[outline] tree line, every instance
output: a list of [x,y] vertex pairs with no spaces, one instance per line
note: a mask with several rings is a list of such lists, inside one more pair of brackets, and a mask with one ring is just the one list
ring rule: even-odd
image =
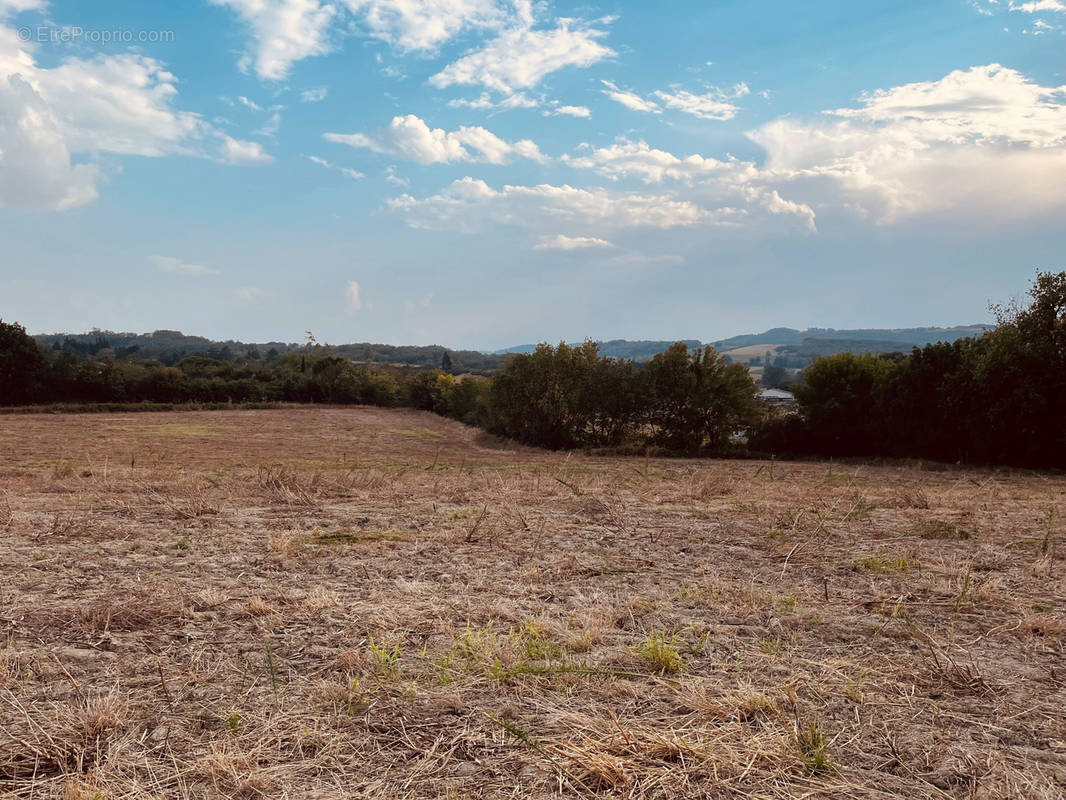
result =
[[758,449],[799,454],[927,458],[942,461],[1042,467],[1066,467],[1066,273],[1042,272],[1035,279],[1025,304],[996,307],[997,326],[983,335],[913,349],[910,354],[856,355],[847,353],[814,360],[802,373],[803,380],[795,390],[801,414],[797,416],[771,418],[751,441]]
[[1066,272],[1037,274],[1026,305],[997,308],[997,326],[983,335],[913,349],[909,354],[839,354],[814,359],[795,386],[799,414],[766,408],[746,368],[707,348],[679,342],[645,362],[603,356],[596,342],[537,346],[532,352],[509,355],[493,377],[458,376],[447,351],[442,351],[440,366],[432,369],[356,362],[332,348],[312,343],[266,360],[187,356],[173,365],[120,357],[108,347],[89,351],[39,346],[20,325],[0,322],[0,406],[45,403],[243,403],[288,402],[405,406],[443,414],[527,444],[551,448],[621,448],[692,454],[737,452],[745,441],[750,452],[789,455],[909,457],[1041,467],[1066,466]]

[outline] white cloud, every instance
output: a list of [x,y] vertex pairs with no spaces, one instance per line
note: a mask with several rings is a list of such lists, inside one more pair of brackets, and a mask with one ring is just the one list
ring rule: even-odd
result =
[[242,71],[253,70],[259,78],[266,80],[283,80],[293,64],[308,57],[324,55],[332,50],[328,35],[330,26],[338,12],[335,5],[317,0],[210,0],[214,4],[232,9],[250,29],[254,44],[238,63]]
[[353,312],[362,310],[363,306],[361,295],[361,291],[359,283],[355,281],[349,281],[346,286],[345,291],[345,301],[347,309]]
[[633,177],[648,185],[674,181],[698,187],[701,195],[716,204],[737,208],[739,215],[758,210],[777,216],[785,215],[797,218],[807,230],[815,231],[815,213],[809,205],[783,199],[774,186],[779,180],[773,173],[761,169],[753,163],[734,159],[720,160],[695,154],[683,158],[667,151],[652,148],[644,141],[633,142],[625,140],[601,149],[583,146],[579,156],[565,156],[560,160],[577,169],[587,169],[615,181]]
[[652,93],[660,102],[642,96],[632,91],[620,88],[613,82],[603,80],[604,89],[603,94],[632,110],[645,113],[662,114],[662,106],[705,119],[728,120],[736,116],[739,108],[733,101],[750,93],[749,87],[742,82],[729,91],[713,87],[700,94],[680,89],[674,89],[670,91],[658,90]]
[[270,138],[275,137],[280,128],[281,122],[281,112],[275,111],[259,129],[252,131],[254,135]]
[[1049,11],[1066,12],[1066,3],[1061,0],[1033,0],[1029,2],[1016,3],[1010,2],[1010,9],[1013,11],[1022,11],[1028,13],[1035,13],[1045,11]]
[[603,79],[602,84],[607,87],[603,93],[613,100],[633,110],[648,113],[660,114],[662,109],[653,101],[648,100],[633,92],[621,89],[616,84]]
[[344,0],[349,9],[359,17],[372,36],[378,38],[403,51],[433,50],[466,29],[501,27],[509,15],[497,0]]
[[41,10],[47,6],[47,0],[0,0],[0,19],[26,11]]
[[539,101],[528,96],[523,92],[518,92],[505,96],[499,100],[494,100],[487,92],[483,92],[476,99],[457,98],[449,101],[448,106],[455,108],[468,108],[476,110],[504,110],[518,108],[535,108],[541,105]]
[[177,94],[177,79],[154,59],[134,54],[121,54],[87,59],[70,58],[51,70],[34,68],[21,73],[49,105],[60,122],[69,147],[76,152],[99,152],[151,156],[188,151],[189,140],[207,133],[200,115],[174,109],[171,104]]
[[49,107],[27,82],[18,76],[0,77],[0,205],[11,208],[60,210],[82,205],[96,199],[100,172],[94,164],[74,164],[59,123]]
[[546,184],[531,186],[506,185],[497,191],[481,180],[467,177],[456,181],[439,193],[422,199],[406,194],[388,201],[389,207],[403,214],[410,226],[435,230],[477,231],[489,224],[515,225],[535,229],[570,224],[581,226],[597,225],[606,229],[635,228],[643,227],[664,229],[713,222],[732,213],[728,209],[711,212],[691,202],[678,199],[671,194],[647,195],[636,193],[615,193],[602,189],[581,189],[566,185],[557,186]]
[[665,106],[703,119],[728,120],[735,117],[739,109],[733,101],[748,94],[750,90],[746,84],[739,84],[730,93],[713,87],[702,95],[683,90],[668,92],[660,90],[653,93]]
[[262,112],[264,109],[257,103],[244,96],[238,96],[237,99],[239,103],[252,110],[258,112]]
[[261,144],[257,142],[235,139],[227,135],[222,135],[221,156],[225,162],[236,165],[254,165],[271,163],[275,159],[271,155],[265,152]]
[[301,102],[308,103],[316,103],[325,100],[328,94],[328,87],[325,86],[321,87],[307,89],[302,91],[300,95]]
[[584,106],[563,105],[553,108],[552,115],[564,115],[586,119],[591,117],[591,113],[590,109]]
[[105,154],[155,157],[166,155],[212,156],[219,150],[241,155],[241,147],[228,144],[231,140],[197,114],[175,108],[178,80],[156,59],[133,53],[66,59],[50,69],[39,67],[34,59],[32,46],[19,42],[15,31],[0,23],[0,204],[15,207],[46,209],[68,209],[92,201],[105,174],[98,163]]
[[913,83],[864,95],[857,107],[832,110],[815,120],[779,119],[748,135],[767,150],[767,169],[829,202],[849,204],[879,221],[890,222],[919,213],[941,212],[956,216],[1023,217],[1066,205],[1066,110],[1066,87],[1042,87],[1015,70],[995,64],[956,71],[937,81]]
[[216,270],[207,266],[185,262],[177,258],[165,256],[154,255],[150,259],[156,266],[159,271],[188,276],[202,276],[218,274]]
[[436,127],[432,129],[416,115],[396,116],[387,128],[373,134],[350,134],[324,133],[325,140],[359,148],[366,148],[379,153],[399,156],[423,164],[476,161],[498,164],[506,163],[516,156],[537,161],[546,161],[535,143],[529,140],[507,142],[484,128],[477,126],[463,126],[452,133]]
[[741,183],[758,172],[754,164],[735,160],[722,161],[712,158],[706,158],[698,154],[681,158],[669,152],[652,148],[645,142],[623,140],[607,147],[595,148],[584,145],[580,148],[582,154],[577,156],[564,155],[561,160],[573,168],[589,169],[613,180],[634,176],[646,183],[660,183],[666,180],[691,180],[713,176]]
[[598,40],[607,36],[604,31],[570,19],[559,19],[552,29],[533,29],[532,12],[528,8],[515,26],[500,32],[498,36],[483,47],[460,58],[429,79],[432,86],[440,88],[456,85],[480,85],[505,94],[534,87],[548,74],[567,67],[588,67],[616,53]]
[[410,185],[409,179],[398,176],[394,166],[388,166],[385,171],[385,178],[389,183],[406,188]]
[[555,236],[543,236],[533,249],[540,251],[568,251],[595,248],[610,248],[614,246],[611,242],[601,238],[584,236],[577,236],[573,237],[560,234]]
[[305,158],[314,163],[331,170],[339,172],[349,178],[357,180],[366,176],[364,174],[353,169],[337,166],[325,159],[307,154]]

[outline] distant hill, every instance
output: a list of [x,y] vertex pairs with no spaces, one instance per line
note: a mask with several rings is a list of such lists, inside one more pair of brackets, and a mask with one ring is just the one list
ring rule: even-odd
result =
[[[678,340],[629,340],[617,339],[598,342],[600,355],[620,359],[629,359],[639,362],[649,361],[656,355],[665,351]],[[506,355],[518,353],[532,353],[538,345],[532,344],[524,344],[498,351],[495,355]],[[682,340],[690,349],[702,347],[702,343],[698,340]],[[580,342],[570,343],[570,346],[578,346]]]
[[[949,328],[863,329],[807,329],[775,328],[761,333],[736,336],[714,342],[712,346],[735,362],[759,364],[770,350],[776,364],[793,368],[803,367],[815,356],[846,352],[908,352],[913,347],[940,341],[951,342],[963,337],[980,335],[992,326],[969,325]],[[57,351],[67,351],[82,355],[98,355],[104,351],[139,362],[157,362],[172,365],[191,355],[229,361],[268,360],[306,348],[305,344],[280,342],[250,343],[232,340],[216,341],[171,330],[159,330],[148,334],[94,330],[78,334],[41,334],[34,337],[41,345]],[[444,353],[448,353],[455,371],[488,374],[500,369],[509,354],[533,352],[536,344],[524,344],[491,353],[467,350],[453,350],[440,345],[408,346],[364,342],[332,345],[334,354],[354,360],[423,368],[441,366]],[[643,363],[669,348],[676,340],[615,340],[598,342],[601,355]],[[690,349],[703,346],[699,340],[682,340]]]
[[976,324],[946,328],[930,327],[891,329],[851,329],[813,328],[801,331],[789,328],[774,328],[758,334],[748,334],[735,336],[711,343],[715,348],[722,351],[759,344],[778,345],[801,345],[806,339],[854,340],[902,343],[907,348],[939,342],[952,342],[961,338],[980,335],[993,326]]

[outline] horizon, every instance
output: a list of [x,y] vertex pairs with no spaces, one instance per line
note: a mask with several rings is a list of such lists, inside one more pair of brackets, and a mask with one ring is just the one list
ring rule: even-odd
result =
[[[315,337],[315,344],[330,347],[339,347],[364,344],[399,347],[440,347],[453,352],[465,350],[489,355],[504,354],[509,350],[547,344],[553,345],[563,342],[573,345],[590,339],[598,344],[613,342],[668,342],[699,341],[702,347],[736,338],[751,336],[763,336],[775,330],[786,330],[801,333],[816,331],[848,332],[863,331],[891,333],[919,330],[942,330],[949,331],[968,328],[993,327],[992,323],[972,323],[942,326],[925,325],[902,328],[842,328],[815,326],[803,328],[794,328],[787,326],[774,326],[765,330],[740,333],[708,339],[701,339],[697,337],[653,337],[645,339],[629,339],[625,337],[565,339],[554,341],[543,339],[509,345],[493,349],[470,347],[452,347],[439,341],[418,343],[412,342],[379,342],[371,340],[329,341],[320,341]],[[114,335],[149,336],[161,332],[175,333],[179,335],[205,339],[213,343],[253,344],[257,345],[280,344],[291,346],[309,343],[305,336],[301,340],[229,338],[220,339],[175,329],[159,329],[141,332],[95,328],[84,331],[27,332],[31,337],[88,336],[93,334]]]
[[301,341],[305,330],[334,342],[446,342],[449,348],[492,352],[534,341],[725,339],[743,330],[941,327],[992,323],[989,307],[1024,295],[1037,269],[1062,270],[1066,239],[1066,3],[972,0],[793,4],[680,1],[663,10],[629,0],[454,0],[448,5],[390,0],[219,0],[161,8],[126,2],[86,5],[67,0],[0,0],[0,316],[34,331],[182,330],[217,341]]

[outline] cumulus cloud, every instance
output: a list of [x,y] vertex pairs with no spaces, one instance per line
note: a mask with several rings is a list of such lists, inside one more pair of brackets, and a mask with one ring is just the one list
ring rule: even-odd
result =
[[221,156],[225,162],[236,165],[254,165],[265,164],[273,162],[273,157],[264,150],[261,144],[257,142],[235,139],[227,135],[222,135]]
[[96,199],[100,172],[94,164],[74,164],[59,122],[50,108],[32,86],[18,76],[0,77],[0,205],[11,208],[61,210],[82,205]]
[[344,0],[347,7],[356,14],[370,34],[403,51],[420,51],[433,50],[466,29],[496,28],[504,24],[509,15],[503,4],[494,0]]
[[212,275],[217,274],[217,270],[207,266],[185,262],[180,259],[173,257],[155,255],[150,258],[159,271],[193,277]]
[[503,30],[483,47],[460,58],[429,79],[432,86],[443,88],[456,85],[479,85],[506,94],[536,86],[548,74],[569,67],[586,68],[616,53],[600,41],[608,34],[603,30],[572,19],[558,19],[554,28],[538,29],[534,27],[533,13],[527,8],[513,27]]
[[537,229],[564,223],[581,226],[595,225],[607,229],[639,228],[643,227],[664,229],[712,222],[731,213],[728,209],[711,212],[691,202],[666,194],[615,193],[604,189],[583,189],[565,185],[558,186],[546,184],[533,186],[505,185],[497,191],[481,180],[467,177],[456,181],[439,193],[420,199],[406,194],[388,201],[389,207],[404,215],[410,226],[435,230],[457,230],[474,233],[489,224],[505,224]]
[[780,177],[816,195],[847,203],[883,223],[926,212],[945,212],[960,216],[1020,216],[1066,206],[1066,196],[1060,188],[1066,183],[1066,86],[1048,87],[1034,83],[1016,70],[994,64],[956,71],[939,80],[909,84],[863,95],[857,107],[830,110],[817,119],[778,119],[748,134],[767,151],[766,167]]
[[328,87],[322,87],[312,88],[304,90],[300,93],[300,101],[306,103],[316,103],[325,100],[328,94]]
[[252,44],[238,63],[242,71],[254,71],[259,78],[266,80],[281,80],[285,78],[293,64],[308,57],[324,55],[333,49],[329,40],[329,28],[337,13],[336,5],[316,0],[210,0],[214,4],[231,9],[250,29]]
[[347,283],[344,295],[346,307],[349,311],[353,312],[362,310],[363,306],[360,284],[356,281],[352,280]]
[[644,141],[622,140],[606,147],[596,148],[584,145],[579,148],[579,156],[564,155],[561,160],[573,168],[588,169],[613,180],[630,177],[636,178],[646,183],[660,183],[666,180],[692,180],[716,175],[737,182],[742,181],[755,175],[758,171],[754,164],[733,159],[722,161],[697,154],[682,158],[668,151],[652,148]]
[[416,115],[396,116],[387,128],[372,134],[350,134],[328,133],[323,135],[326,140],[358,148],[366,148],[375,152],[397,156],[423,164],[475,161],[497,164],[506,163],[516,156],[537,161],[546,160],[535,143],[529,140],[507,142],[481,126],[464,126],[455,131],[449,132],[439,128],[431,128]]
[[569,251],[594,248],[612,248],[613,244],[605,239],[586,236],[577,236],[573,237],[561,234],[553,236],[543,236],[533,249],[540,251]]
[[719,204],[726,204],[744,216],[756,209],[777,216],[793,216],[808,230],[815,231],[815,212],[808,204],[783,199],[774,186],[780,180],[774,173],[762,169],[752,162],[730,158],[722,161],[697,154],[681,157],[667,151],[650,147],[646,142],[622,140],[610,146],[601,148],[582,147],[579,155],[562,157],[563,162],[577,169],[587,169],[615,181],[628,178],[651,184],[675,181],[699,188],[701,195]]
[[584,106],[562,105],[553,109],[550,113],[553,115],[564,115],[573,117],[586,119],[591,117],[591,112],[589,108]]
[[253,159],[247,144],[225,135],[197,114],[176,108],[177,80],[160,61],[133,52],[84,58],[69,57],[50,69],[38,66],[31,46],[20,42],[11,27],[0,25],[0,205],[42,209],[65,209],[92,202],[105,175],[98,162],[103,154],[155,157],[167,155],[209,156],[233,161],[265,163],[270,158],[261,152]]

